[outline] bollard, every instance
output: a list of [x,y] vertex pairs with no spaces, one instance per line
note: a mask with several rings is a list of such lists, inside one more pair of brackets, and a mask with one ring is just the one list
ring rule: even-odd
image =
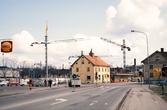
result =
[[162,96],[164,93],[164,85],[162,83]]

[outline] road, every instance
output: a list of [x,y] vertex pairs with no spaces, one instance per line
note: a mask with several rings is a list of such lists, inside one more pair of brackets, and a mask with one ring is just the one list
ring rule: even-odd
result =
[[117,110],[119,106],[118,106],[124,96],[130,88],[135,86],[139,86],[138,84],[132,83],[122,83],[118,84],[111,83],[113,84],[102,84],[97,86],[83,86],[79,88],[73,88],[66,87],[57,89],[50,89],[42,91],[28,91],[27,93],[13,96],[0,97],[0,109],[5,110]]

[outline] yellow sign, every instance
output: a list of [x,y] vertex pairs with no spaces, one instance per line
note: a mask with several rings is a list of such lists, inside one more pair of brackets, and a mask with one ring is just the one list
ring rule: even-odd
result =
[[153,70],[154,76],[160,76],[161,70],[161,68],[154,68]]

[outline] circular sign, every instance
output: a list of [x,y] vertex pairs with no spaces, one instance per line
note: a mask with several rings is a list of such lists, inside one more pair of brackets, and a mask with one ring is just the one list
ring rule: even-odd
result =
[[74,80],[77,76],[78,75],[74,74],[72,76]]
[[12,41],[2,41],[1,44],[1,52],[7,52],[5,53],[9,52],[12,52]]

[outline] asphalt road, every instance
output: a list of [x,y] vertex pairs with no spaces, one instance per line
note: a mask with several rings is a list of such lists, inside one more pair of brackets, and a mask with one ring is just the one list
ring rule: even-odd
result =
[[23,94],[12,96],[1,97],[0,100],[0,109],[3,110],[117,110],[119,104],[126,93],[131,87],[135,86],[139,86],[137,83],[137,85],[133,83],[123,83],[119,84],[104,84],[97,87],[93,86],[86,86],[79,88],[75,88],[75,92],[74,93],[74,88],[68,88],[70,87],[55,89],[50,89],[42,91],[30,91],[25,94]]

